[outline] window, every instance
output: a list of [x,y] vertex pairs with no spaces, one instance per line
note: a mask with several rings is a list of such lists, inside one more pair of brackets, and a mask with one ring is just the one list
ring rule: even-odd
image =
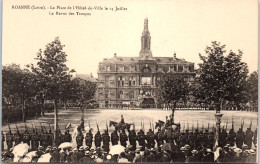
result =
[[107,89],[105,93],[105,98],[109,98],[109,91]]
[[121,99],[123,98],[123,91],[119,91],[118,94],[118,98]]
[[130,91],[129,93],[129,97],[130,99],[134,99],[134,91]]
[[118,79],[118,86],[124,86],[124,78],[121,76],[119,76]]
[[142,77],[142,80],[141,81],[142,85],[151,85],[151,77]]

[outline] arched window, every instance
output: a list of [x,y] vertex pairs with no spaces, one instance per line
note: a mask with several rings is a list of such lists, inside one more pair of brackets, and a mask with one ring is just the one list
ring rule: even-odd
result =
[[130,91],[129,93],[129,97],[130,99],[134,99],[134,91]]
[[118,96],[119,99],[122,99],[123,97],[123,91],[119,91]]

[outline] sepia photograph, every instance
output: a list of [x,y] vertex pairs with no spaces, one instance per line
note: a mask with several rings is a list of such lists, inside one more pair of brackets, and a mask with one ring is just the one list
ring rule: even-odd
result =
[[2,89],[1,114],[2,118],[1,153],[1,162],[6,163],[204,163],[258,163],[258,157],[258,4],[258,0],[170,0],[166,1],[146,0],[37,0],[3,0],[2,11]]

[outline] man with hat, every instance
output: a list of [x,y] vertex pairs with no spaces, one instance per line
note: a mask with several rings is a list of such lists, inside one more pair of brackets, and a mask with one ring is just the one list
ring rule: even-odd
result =
[[28,144],[30,147],[30,143],[31,137],[28,131],[28,129],[25,129],[24,133],[22,134],[22,138],[23,142]]
[[245,141],[244,141],[246,145],[247,145],[250,149],[252,145],[252,141],[253,133],[250,128],[247,128],[247,130],[245,136]]
[[91,148],[92,146],[93,139],[93,135],[91,130],[91,128],[87,134],[86,132],[85,141],[86,145]]
[[113,146],[116,145],[118,145],[119,137],[116,130],[115,131],[111,133],[111,141]]
[[140,147],[141,145],[143,150],[145,145],[145,140],[146,138],[144,134],[144,132],[141,128],[140,131],[138,133],[138,140]]
[[164,132],[163,134],[162,130],[159,129],[157,133],[156,134],[157,145],[158,144],[157,146],[160,147],[158,146],[163,145],[165,137],[164,136]]
[[123,129],[121,134],[120,132],[120,144],[125,147],[126,147],[127,143],[126,143],[128,140],[128,138],[126,134],[124,129]]
[[137,136],[135,130],[131,130],[129,134],[129,141],[131,146],[132,144],[132,148],[129,150],[134,151],[136,150],[136,141],[138,137]]
[[109,152],[109,147],[110,137],[107,130],[106,129],[102,135],[103,141],[103,147],[105,150],[105,151]]
[[65,163],[67,158],[67,155],[64,149],[61,149],[59,153],[60,153],[60,163]]
[[84,137],[82,133],[81,129],[78,125],[77,131],[78,133],[76,137],[77,149],[78,149],[83,145],[83,141]]
[[6,141],[8,150],[10,150],[13,146],[13,135],[10,128],[9,127],[9,131],[10,132],[6,133]]
[[50,160],[51,163],[59,163],[60,162],[60,158],[59,149],[58,151],[57,147],[53,147],[52,150],[51,156],[52,156]]
[[98,130],[96,134],[95,133],[95,138],[94,143],[95,141],[95,146],[96,148],[101,146],[102,137],[99,130]]
[[72,164],[73,163],[78,163],[78,152],[77,154],[78,150],[77,148],[73,148],[71,156],[70,156]]
[[242,149],[242,147],[244,140],[244,133],[240,127],[236,135],[236,144],[238,148]]
[[19,131],[17,127],[16,133],[14,135],[14,139],[15,145],[13,146],[15,146],[21,143],[22,139],[22,135]]
[[140,149],[136,149],[135,153],[136,151],[136,154],[134,158],[133,163],[142,163],[143,161],[142,157],[140,153]]
[[64,134],[63,136],[63,140],[62,138],[63,142],[71,142],[72,140],[71,134],[69,133],[69,129],[67,129]]
[[186,161],[192,163],[200,162],[200,160],[197,155],[198,153],[198,151],[197,150],[193,150],[191,151],[192,155],[193,156],[188,157]]
[[78,161],[82,161],[81,160],[84,156],[85,155],[84,151],[84,147],[82,146],[80,146],[78,153]]
[[86,151],[85,154],[85,156],[78,162],[83,163],[93,163],[94,162],[90,156],[90,152],[88,151]]
[[230,129],[227,139],[228,143],[232,146],[234,146],[234,145],[236,134],[233,129],[234,128]]
[[39,146],[40,136],[38,133],[37,129],[35,129],[37,130],[33,129],[33,132],[31,136],[32,150],[36,151],[37,150]]
[[201,160],[201,162],[213,163],[214,161],[214,154],[211,149],[206,149],[206,155],[203,156]]
[[249,155],[246,159],[246,163],[255,163],[256,161],[256,154],[254,150],[252,149],[249,150]]

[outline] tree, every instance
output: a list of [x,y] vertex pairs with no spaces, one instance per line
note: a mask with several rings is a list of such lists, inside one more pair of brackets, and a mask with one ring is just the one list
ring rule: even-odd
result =
[[181,100],[185,102],[187,100],[190,90],[189,84],[187,82],[183,76],[178,75],[170,73],[168,74],[164,74],[159,82],[158,89],[158,98],[159,100],[164,102],[166,105],[172,109],[172,121],[174,124],[174,114],[176,107],[177,102]]
[[225,45],[221,45],[219,42],[213,41],[211,47],[206,46],[205,52],[207,56],[202,56],[200,53],[199,55],[202,62],[199,66],[198,72],[196,80],[197,80],[200,86],[200,95],[204,97],[206,102],[212,103],[217,106],[217,111],[222,110],[223,104],[227,101],[235,102],[237,104],[243,100],[244,100],[245,82],[248,73],[247,64],[241,61],[242,51],[239,50],[237,54],[231,51],[227,56],[223,56],[226,52]]
[[247,93],[246,95],[248,96],[249,102],[253,104],[253,108],[254,110],[256,109],[257,111],[258,107],[257,108],[258,100],[258,71],[254,71],[254,72],[250,74],[249,78],[247,80]]
[[[58,37],[55,40],[50,43],[46,45],[44,52],[40,49],[35,59],[37,60],[37,66],[32,65],[32,70],[35,74],[41,87],[41,90],[46,98],[50,100],[53,100],[54,104],[54,129],[57,130],[58,122],[58,112],[57,105],[58,101],[61,97],[62,93],[62,89],[66,83],[71,77],[71,72],[72,74],[73,70],[70,71],[66,65],[66,61],[67,54],[63,51],[64,45],[62,45]],[[54,132],[54,137],[56,140],[56,135]]]
[[[13,64],[6,66],[3,67],[3,98],[9,101],[15,107],[17,107],[17,104],[21,105],[22,112],[22,116],[24,123],[26,120],[26,110],[25,105],[26,107],[26,101],[30,103],[31,98],[35,96],[35,89],[33,79],[34,81],[34,75],[30,71],[26,69],[22,70],[19,65]],[[20,101],[18,103],[17,99],[18,100]]]
[[88,104],[89,106],[90,100],[92,100],[93,99],[96,91],[96,85],[93,83],[89,81],[84,80],[80,78],[76,78],[72,80],[72,85],[71,90],[72,96],[71,98],[75,100],[79,103],[79,106],[83,113],[84,108],[86,108]]

